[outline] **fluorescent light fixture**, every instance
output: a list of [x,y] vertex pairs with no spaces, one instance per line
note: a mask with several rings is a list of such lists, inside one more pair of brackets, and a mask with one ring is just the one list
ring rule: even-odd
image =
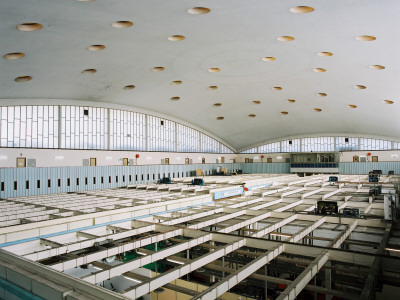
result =
[[104,270],[102,268],[95,266],[93,266],[94,269],[99,270]]
[[106,160],[111,160],[113,158],[110,156],[106,156]]
[[143,255],[148,255],[146,253],[138,251],[135,252],[138,254]]
[[275,236],[284,237],[288,237],[291,235],[289,234],[284,234],[270,233],[270,235]]
[[385,250],[389,251],[400,252],[400,249],[389,248],[385,248]]
[[0,158],[0,160],[7,160],[7,156],[3,155],[1,155]]
[[63,160],[64,158],[64,156],[55,156],[55,159],[58,160]]
[[282,156],[277,156],[276,158],[279,160],[283,159],[282,158]]
[[142,282],[138,280],[127,276],[123,276],[124,278],[137,283],[141,283]]
[[167,261],[178,264],[182,265],[185,263],[177,260],[171,259],[170,259],[166,259]]

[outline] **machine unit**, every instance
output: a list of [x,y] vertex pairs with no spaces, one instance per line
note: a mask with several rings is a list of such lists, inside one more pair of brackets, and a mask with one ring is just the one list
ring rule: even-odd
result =
[[338,181],[338,177],[336,176],[330,176],[329,178],[329,182],[337,182]]
[[370,172],[368,179],[369,182],[378,183],[379,181],[379,175],[377,174],[371,174]]
[[382,194],[382,186],[380,185],[378,185],[374,187],[370,187],[369,192],[369,196],[377,196],[381,194]]
[[204,182],[202,178],[194,178],[191,182],[192,185],[197,185],[201,186],[204,185]]
[[167,177],[165,177],[161,179],[158,181],[158,183],[163,184],[171,184],[171,178]]
[[360,212],[358,208],[344,208],[343,211],[343,217],[347,217],[360,218]]
[[316,214],[329,215],[338,215],[338,207],[337,202],[331,201],[318,201],[317,203],[317,207],[314,209],[316,210],[315,212]]

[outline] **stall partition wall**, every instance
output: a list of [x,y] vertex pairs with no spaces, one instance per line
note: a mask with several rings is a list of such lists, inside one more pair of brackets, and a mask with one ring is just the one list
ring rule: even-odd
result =
[[36,168],[6,168],[0,169],[0,198],[17,197],[35,195],[85,191],[90,190],[123,187],[131,184],[152,183],[157,182],[158,179],[164,177],[182,177],[195,176],[195,170],[199,169],[203,170],[205,175],[211,175],[213,171],[219,167],[226,168],[227,172],[232,172],[237,169],[240,169],[241,164],[197,164],[185,165],[159,165],[137,166],[108,166],[86,167],[58,167]]

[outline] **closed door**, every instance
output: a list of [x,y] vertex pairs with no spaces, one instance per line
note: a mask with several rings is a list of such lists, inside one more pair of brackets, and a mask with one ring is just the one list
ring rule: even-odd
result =
[[353,156],[353,162],[359,162],[359,156]]
[[267,163],[272,163],[272,158],[267,158]]
[[129,162],[128,158],[123,158],[123,166],[128,166]]
[[26,166],[26,158],[19,157],[18,159],[17,157],[17,168],[25,168]]
[[378,162],[378,156],[372,156],[372,162]]
[[205,158],[202,158],[202,164],[205,164],[206,163]]
[[169,165],[169,158],[165,158],[165,165]]
[[225,157],[221,157],[221,163],[225,163]]
[[185,164],[189,164],[189,158],[185,158]]
[[250,162],[249,158],[245,158],[245,163],[249,163]]
[[90,166],[96,166],[96,158],[90,158]]

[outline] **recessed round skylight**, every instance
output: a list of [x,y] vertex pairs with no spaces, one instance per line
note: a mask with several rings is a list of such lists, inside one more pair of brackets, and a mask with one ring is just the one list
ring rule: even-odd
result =
[[181,100],[180,99],[180,97],[176,96],[172,97],[171,96],[170,100],[175,101]]
[[97,70],[95,69],[87,69],[83,71],[82,70],[82,74],[93,74],[97,72]]
[[202,14],[206,14],[210,12],[211,10],[209,8],[203,7],[196,7],[188,9],[188,13],[191,14],[197,15]]
[[25,23],[18,25],[16,28],[21,31],[36,31],[41,29],[44,27],[41,24],[37,23]]
[[183,83],[184,82],[180,80],[177,80],[170,82],[174,85],[179,85]]
[[320,56],[324,56],[322,57],[327,56],[331,56],[334,54],[330,52],[318,52],[317,55]]
[[296,39],[295,38],[291,36],[281,36],[277,38],[279,41],[286,41],[284,42],[288,41],[292,41]]
[[323,110],[320,108],[314,108],[313,110],[316,112],[320,112]]
[[155,67],[151,70],[154,72],[159,72],[165,70],[165,68],[163,67]]
[[210,73],[215,72],[219,72],[220,70],[220,68],[213,67],[215,68],[210,68],[209,67],[208,72],[212,72]]
[[384,103],[388,104],[392,104],[395,102],[391,100],[384,100]]
[[125,28],[133,26],[134,23],[130,21],[119,21],[112,23],[112,27],[117,28]]
[[372,41],[376,40],[376,37],[368,35],[364,35],[362,36],[358,36],[357,35],[356,40],[361,41]]
[[181,35],[175,35],[168,37],[168,40],[171,41],[180,41],[185,39],[185,36]]
[[362,85],[355,85],[354,88],[359,89],[366,89],[366,86]]
[[224,120],[224,117],[220,116],[215,119],[219,120]]
[[381,70],[385,69],[385,67],[381,65],[370,65],[369,68],[377,70]]
[[135,89],[135,85],[128,85],[123,88],[125,90],[131,90]]
[[105,46],[103,45],[92,45],[88,47],[87,50],[92,51],[97,51],[105,49]]
[[9,60],[14,60],[19,59],[24,57],[26,55],[23,53],[18,52],[14,53],[9,53],[4,55],[3,58]]
[[297,101],[294,99],[287,99],[287,102],[291,103],[295,103]]
[[316,72],[326,72],[326,69],[322,68],[314,68],[313,71]]
[[218,88],[218,86],[209,86],[208,89],[213,90],[219,89]]
[[281,114],[284,115],[288,115],[288,112],[286,111],[281,111]]
[[255,114],[249,114],[248,117],[253,118],[257,117],[256,116]]
[[32,77],[30,76],[20,76],[14,79],[16,80],[14,81],[19,82],[26,82],[32,80]]
[[357,108],[357,105],[351,104],[349,104],[348,107],[353,109]]
[[253,104],[261,104],[261,101],[257,100],[255,100],[254,99]]
[[327,95],[327,93],[317,93],[318,96],[322,97],[326,97]]
[[218,107],[222,106],[222,104],[220,103],[214,103],[213,106]]
[[263,57],[262,60],[266,62],[271,61],[273,61],[277,59],[274,57]]
[[281,91],[282,89],[282,87],[276,86],[277,87],[273,87],[272,89],[277,91]]
[[298,13],[302,14],[303,13],[310,13],[314,11],[314,8],[313,8],[309,6],[296,6],[298,7],[294,7],[290,9],[290,12],[294,13]]

